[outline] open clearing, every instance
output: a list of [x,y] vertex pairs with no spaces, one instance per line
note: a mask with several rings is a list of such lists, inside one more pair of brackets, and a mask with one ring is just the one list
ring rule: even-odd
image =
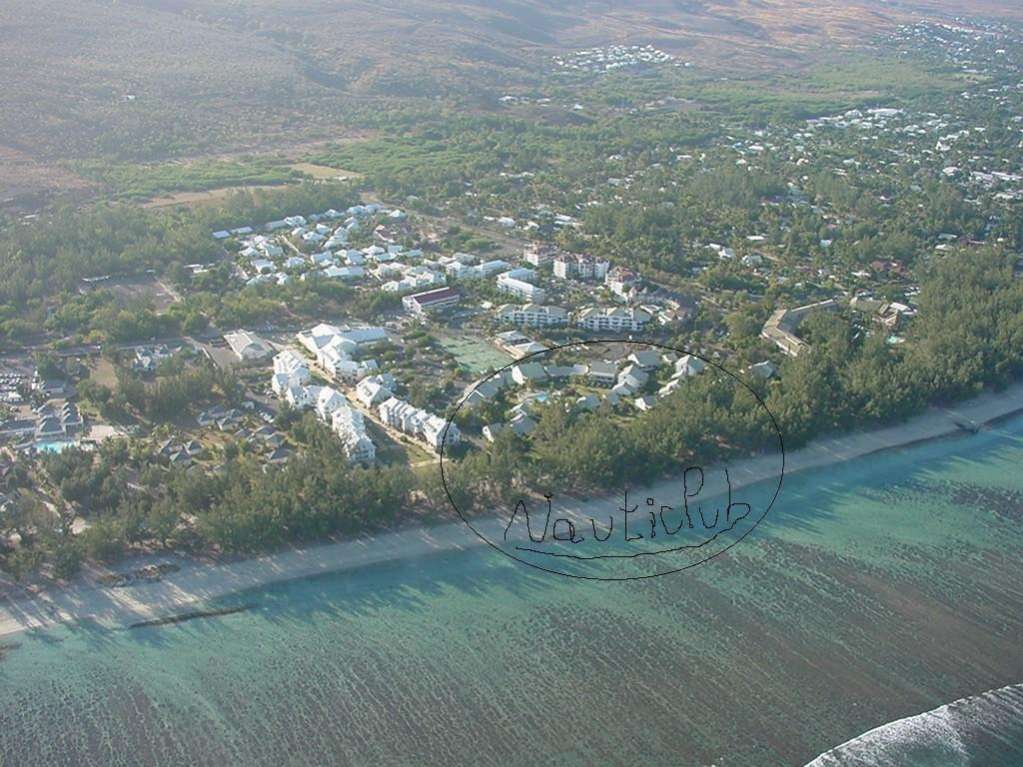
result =
[[282,188],[293,184],[280,184],[276,185],[248,185],[234,186],[196,192],[185,192],[154,198],[141,205],[146,208],[157,208],[181,205],[198,205],[218,203],[236,192],[274,189]]

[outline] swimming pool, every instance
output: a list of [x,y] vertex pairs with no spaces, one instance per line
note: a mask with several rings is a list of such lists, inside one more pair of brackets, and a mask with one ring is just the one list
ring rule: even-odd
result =
[[40,442],[36,443],[36,450],[40,452],[51,453],[60,453],[70,447],[76,447],[78,443],[73,441],[48,441],[46,442]]

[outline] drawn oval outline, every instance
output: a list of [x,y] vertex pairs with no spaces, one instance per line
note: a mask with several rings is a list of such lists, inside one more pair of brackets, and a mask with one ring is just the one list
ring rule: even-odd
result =
[[[530,353],[494,371],[477,382],[459,401],[446,420],[441,439],[438,464],[442,485],[449,504],[456,512],[463,523],[482,541],[492,548],[519,563],[538,570],[566,577],[584,580],[609,581],[622,581],[641,580],[673,574],[704,564],[729,550],[742,541],[761,524],[773,507],[781,491],[784,478],[786,457],[782,432],[775,417],[759,394],[741,378],[720,364],[690,351],[655,342],[617,339],[589,339],[560,345]],[[682,356],[690,355],[730,377],[750,393],[768,416],[778,438],[779,452],[781,463],[777,485],[765,510],[750,528],[728,545],[700,560],[672,570],[625,577],[606,577],[569,573],[540,565],[517,556],[498,545],[477,530],[465,513],[456,504],[450,492],[445,471],[445,454],[447,430],[467,400],[478,387],[514,367],[535,357],[552,354],[563,349],[568,349],[607,344],[623,344],[656,348]],[[669,552],[648,552],[653,557]]]

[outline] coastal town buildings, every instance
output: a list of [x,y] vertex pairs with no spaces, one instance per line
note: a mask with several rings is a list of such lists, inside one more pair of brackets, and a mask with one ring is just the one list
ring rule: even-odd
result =
[[651,315],[643,309],[637,308],[613,307],[604,308],[596,307],[589,307],[579,312],[575,318],[575,324],[579,327],[592,331],[609,331],[616,332],[641,330],[651,321]]
[[451,447],[461,442],[461,433],[457,425],[395,397],[391,397],[379,405],[378,410],[381,419],[384,423],[424,442],[436,451],[440,451],[442,446]]
[[564,308],[557,306],[529,303],[522,305],[505,304],[499,307],[494,315],[500,322],[527,327],[543,327],[562,326],[567,324],[569,315]]
[[823,301],[791,309],[779,309],[772,313],[761,330],[761,337],[773,343],[786,354],[793,357],[797,356],[807,348],[807,343],[796,335],[796,330],[804,318],[815,311],[832,311],[838,308],[837,300],[829,299]]
[[224,334],[224,339],[240,361],[249,362],[261,360],[270,356],[274,352],[269,344],[257,335],[246,330],[239,330]]
[[457,305],[461,299],[461,293],[454,288],[447,287],[406,296],[401,300],[405,309],[410,313],[417,316],[424,316],[451,308]]

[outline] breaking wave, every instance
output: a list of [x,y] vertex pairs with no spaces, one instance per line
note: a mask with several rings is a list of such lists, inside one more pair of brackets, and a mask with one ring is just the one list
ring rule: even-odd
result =
[[922,714],[894,721],[872,730],[830,750],[810,762],[806,767],[964,767],[978,764],[987,767],[1019,767],[1023,762],[1023,684],[1010,686],[962,699]]

